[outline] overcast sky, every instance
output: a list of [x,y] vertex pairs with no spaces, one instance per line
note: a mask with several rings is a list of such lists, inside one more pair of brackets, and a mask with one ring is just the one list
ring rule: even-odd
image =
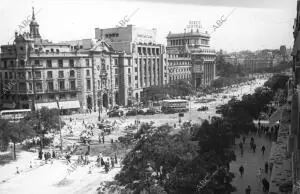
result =
[[[26,18],[31,17],[32,9],[32,5],[39,13],[35,16],[40,26],[40,33],[43,39],[48,39],[55,42],[59,41],[74,40],[86,38],[94,38],[94,28],[107,28],[116,26],[126,15],[130,15],[135,12],[128,23],[141,27],[157,29],[157,42],[166,44],[166,37],[169,31],[176,33],[183,32],[190,21],[201,21],[202,26],[204,31],[212,32],[217,21],[224,15],[224,17],[231,14],[224,23],[211,34],[211,46],[217,50],[221,49],[229,51],[236,51],[248,49],[253,50],[269,48],[273,49],[285,45],[290,48],[293,43],[293,22],[296,15],[296,0],[150,0],[59,0],[0,0],[0,44],[12,43],[12,39],[15,31],[19,31],[19,27]],[[29,25],[24,29],[29,31]]]

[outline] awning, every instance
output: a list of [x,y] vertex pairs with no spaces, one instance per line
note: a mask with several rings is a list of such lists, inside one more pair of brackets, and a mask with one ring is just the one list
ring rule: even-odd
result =
[[16,104],[15,103],[9,104],[11,103],[4,103],[2,106],[2,108],[13,109],[15,108]]
[[[60,109],[75,109],[80,108],[80,105],[79,101],[61,101],[63,102],[59,102],[59,105]],[[58,108],[57,103],[58,102],[51,102],[49,103],[37,103],[36,105],[36,109],[41,109],[42,107],[46,107],[50,109]]]

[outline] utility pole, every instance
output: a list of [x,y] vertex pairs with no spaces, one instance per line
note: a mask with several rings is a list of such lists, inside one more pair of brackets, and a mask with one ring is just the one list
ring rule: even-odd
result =
[[61,129],[61,121],[60,116],[61,110],[59,104],[59,98],[60,97],[56,96],[56,100],[58,108],[59,113],[58,117],[59,121],[59,125],[60,137],[60,150],[62,154],[63,148],[62,136]]

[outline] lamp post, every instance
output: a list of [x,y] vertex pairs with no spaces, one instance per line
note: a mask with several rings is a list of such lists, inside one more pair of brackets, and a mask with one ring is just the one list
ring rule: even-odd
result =
[[59,104],[59,98],[60,97],[56,96],[56,100],[59,112],[58,119],[59,117],[59,124],[60,138],[60,150],[62,154],[62,152],[63,148],[62,150],[63,146],[62,139],[61,127],[60,112],[61,110]]
[[150,179],[153,172],[153,168],[152,168],[150,163],[148,162],[146,167],[145,170],[146,179],[148,188],[148,193],[150,194],[150,180],[152,179]]

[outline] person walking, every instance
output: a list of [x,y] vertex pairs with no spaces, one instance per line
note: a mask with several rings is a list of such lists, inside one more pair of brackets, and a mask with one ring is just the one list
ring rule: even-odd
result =
[[269,165],[267,161],[265,164],[265,173],[268,174]]
[[244,173],[244,168],[242,164],[239,169],[240,175],[242,177]]
[[261,149],[262,153],[262,156],[264,156],[265,149],[266,149],[264,145],[263,145]]
[[256,144],[253,144],[253,151],[255,154],[256,150]]
[[245,143],[246,137],[244,136],[242,137],[243,143],[244,145]]
[[245,190],[245,194],[251,194],[251,188],[249,184],[248,186]]
[[262,171],[261,167],[258,171],[257,176],[259,185],[261,183],[262,177]]

